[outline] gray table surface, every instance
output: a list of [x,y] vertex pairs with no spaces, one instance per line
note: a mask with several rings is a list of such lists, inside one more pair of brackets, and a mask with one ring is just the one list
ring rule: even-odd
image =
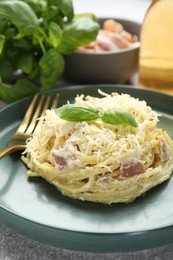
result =
[[[108,253],[104,254],[85,252],[72,251],[58,248],[54,247],[35,241],[17,233],[13,230],[6,226],[0,223],[0,260],[31,260],[29,259],[46,260],[50,259],[52,260],[56,259],[73,260],[93,260],[111,260],[115,259],[120,260],[130,260],[135,259],[150,260],[173,260],[173,244],[163,246],[163,247],[149,249],[135,252],[121,253]],[[89,11],[93,11],[99,16],[126,17],[132,18],[137,21],[142,20],[150,1],[148,0],[125,0],[121,1],[115,0],[111,0],[103,1],[104,4],[100,4],[100,0],[91,0],[81,4],[79,0],[74,0],[74,4],[76,12]],[[4,107],[6,104],[0,100],[0,108]],[[98,1],[99,3],[100,9],[97,8]],[[112,4],[116,6],[116,8],[112,8]],[[104,5],[106,3],[107,8],[105,9]]]
[[0,259],[3,260],[53,260],[57,259],[59,260],[63,259],[64,260],[114,260],[112,259],[121,260],[164,260],[173,260],[173,244],[167,246],[156,248],[149,250],[145,250],[136,252],[122,253],[113,253],[101,254],[81,252],[71,251],[57,248],[42,244],[36,241],[34,241],[23,236],[18,234],[12,230],[8,228],[3,225],[0,225]]

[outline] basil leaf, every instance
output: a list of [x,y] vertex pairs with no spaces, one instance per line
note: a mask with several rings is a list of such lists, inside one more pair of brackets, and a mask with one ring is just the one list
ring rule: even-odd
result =
[[17,28],[7,28],[4,33],[4,35],[6,39],[7,40],[5,41],[10,40],[15,37],[17,32],[16,29]]
[[75,122],[87,121],[91,120],[95,120],[99,118],[104,122],[108,124],[118,125],[121,124],[125,124],[130,125],[137,128],[137,124],[135,120],[128,112],[117,109],[116,110],[100,111],[86,105],[80,106],[73,104],[75,105],[65,105],[59,108],[55,109],[56,114],[61,118],[68,121]]
[[40,63],[39,61],[40,71],[41,78],[40,76],[42,90],[48,90],[53,87],[56,83],[58,77],[60,76],[64,69],[64,60],[62,56],[57,50],[52,48],[53,49],[48,50],[41,58]]
[[0,34],[3,34],[6,30],[8,26],[8,21],[7,21],[4,19],[0,19]]
[[109,110],[104,112],[101,117],[102,121],[104,121],[106,123],[115,125],[124,124],[129,125],[135,127],[137,127],[137,124],[135,120],[128,112],[117,109],[115,110]]
[[41,39],[46,39],[47,36],[46,35],[42,28],[37,26],[38,25],[27,24],[22,26],[21,26],[19,30],[19,32],[15,37],[15,39],[19,40],[20,39],[26,36],[32,36],[36,39],[40,40]]
[[26,79],[21,79],[17,81],[16,82],[14,86],[11,86],[4,83],[1,80],[0,85],[0,98],[7,102],[12,102],[17,100],[17,99],[25,97],[31,95],[35,94],[37,92],[37,88],[28,80]]
[[59,51],[64,54],[68,54],[68,53],[72,52],[79,47],[87,44],[91,42],[96,38],[99,28],[99,27],[98,23],[93,20],[91,16],[86,16],[88,17],[81,17],[73,20],[71,24],[67,27],[65,29],[63,32],[63,34],[61,42],[58,48]]
[[5,36],[4,35],[0,35],[0,55],[2,53],[5,41]]
[[27,79],[20,79],[18,80],[17,80],[13,87],[15,92],[18,95],[16,96],[20,96],[20,98],[21,98],[31,95],[35,94],[38,90],[36,86],[31,82]]
[[20,56],[19,56],[16,64],[17,68],[21,69],[24,72],[28,74],[32,71],[33,55],[30,53],[28,53],[24,52],[26,53],[21,53]]
[[[64,58],[62,54],[71,52],[77,48],[90,42],[96,37],[98,24],[96,22],[94,16],[86,14],[76,18],[71,22],[74,17],[74,12],[72,0],[4,0],[0,0],[0,77],[2,81],[0,84],[0,99],[9,100],[13,101],[20,98],[24,95],[30,95],[30,92],[35,92],[35,82],[41,83],[42,90],[47,90],[53,87],[61,74],[63,73],[64,67]],[[16,71],[19,68],[23,71],[21,76],[26,78],[26,86],[20,86],[19,81],[17,82]],[[12,88],[13,82],[17,83]],[[32,89],[26,90],[27,87]]]
[[100,112],[96,110],[89,106],[85,106],[69,105],[65,105],[59,108],[55,109],[56,114],[62,119],[73,122],[78,122],[85,121],[94,120],[100,117],[99,116],[98,113]]
[[62,31],[60,27],[60,25],[59,27],[56,23],[52,22],[49,25],[49,36],[50,42],[52,45],[52,46],[56,48],[59,45],[62,38]]
[[17,100],[16,92],[15,94],[11,86],[2,82],[1,80],[0,82],[0,99],[4,100],[6,102],[13,102],[16,98]]
[[14,1],[8,0],[1,0],[0,3],[0,15],[1,19],[4,18],[11,21],[11,22],[19,28],[24,25],[27,24],[31,24],[38,25],[39,23],[38,19],[34,12],[28,4],[22,1],[18,0],[12,0]]
[[49,4],[53,6],[53,5],[58,7],[59,10],[60,8],[60,10],[67,19],[69,23],[73,18],[74,14],[74,12],[72,0],[49,0],[49,2],[48,0]]
[[9,58],[8,60],[6,56],[5,59],[1,60],[0,61],[0,76],[2,81],[7,82],[11,80],[12,78],[13,72],[13,68],[11,64]]

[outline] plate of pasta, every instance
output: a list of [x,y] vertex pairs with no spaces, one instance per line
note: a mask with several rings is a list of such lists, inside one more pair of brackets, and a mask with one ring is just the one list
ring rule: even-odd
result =
[[[173,196],[172,188],[173,182],[172,176],[173,164],[173,134],[172,130],[173,116],[173,110],[172,105],[173,97],[149,90],[119,85],[83,85],[55,89],[51,92],[59,93],[59,105],[57,109],[46,111],[43,126],[39,133],[27,141],[26,149],[22,154],[18,152],[3,158],[0,162],[1,181],[0,186],[0,221],[33,239],[59,247],[77,250],[100,252],[123,252],[144,249],[159,246],[173,242],[173,210],[172,206]],[[19,125],[32,98],[25,98],[6,107],[0,111],[0,146],[4,146]]]

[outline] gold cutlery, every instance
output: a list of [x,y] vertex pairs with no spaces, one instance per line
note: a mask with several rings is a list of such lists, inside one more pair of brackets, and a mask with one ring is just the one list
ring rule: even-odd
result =
[[39,131],[42,123],[43,123],[43,117],[47,109],[52,109],[56,108],[58,104],[59,94],[53,93],[49,94],[36,94],[33,98],[31,103],[28,108],[24,117],[20,125],[15,133],[9,141],[4,149],[0,151],[0,159],[1,159],[5,156],[15,151],[20,150],[24,150],[26,146],[26,140],[30,137],[35,133]]

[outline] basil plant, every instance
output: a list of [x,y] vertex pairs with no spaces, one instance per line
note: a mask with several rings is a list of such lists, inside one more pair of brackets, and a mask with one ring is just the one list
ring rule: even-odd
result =
[[26,96],[31,95],[39,91],[46,91],[54,87],[58,79],[63,72],[65,64],[64,55],[71,53],[77,48],[92,42],[96,38],[99,28],[96,18],[93,14],[86,14],[74,15],[74,10],[72,0],[27,0],[23,1],[17,0],[1,0],[0,3],[0,99],[7,102],[11,102]]

